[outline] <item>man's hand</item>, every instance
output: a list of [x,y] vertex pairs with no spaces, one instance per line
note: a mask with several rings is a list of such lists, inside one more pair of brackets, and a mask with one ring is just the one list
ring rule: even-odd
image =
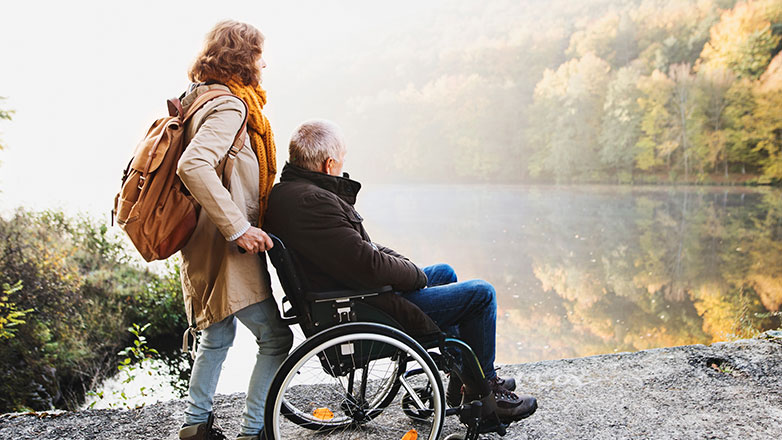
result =
[[235,240],[235,243],[241,248],[250,253],[254,253],[263,252],[273,247],[273,243],[269,236],[264,231],[259,228],[251,226],[245,233]]

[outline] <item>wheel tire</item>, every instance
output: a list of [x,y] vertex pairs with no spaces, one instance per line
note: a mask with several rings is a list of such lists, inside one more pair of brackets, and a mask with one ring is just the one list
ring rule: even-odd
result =
[[[354,421],[346,421],[346,423],[337,425],[317,422],[311,418],[301,416],[303,412],[299,410],[287,400],[283,398],[280,410],[283,416],[294,423],[302,427],[312,430],[318,431],[339,429],[355,423]],[[394,380],[392,384],[385,390],[371,410],[365,417],[370,420],[380,414],[393,400],[399,391],[401,384],[398,380]],[[403,374],[406,366],[406,359],[400,356],[396,361],[396,369],[395,376]],[[326,340],[338,336],[335,332],[322,336]],[[302,350],[298,359],[308,356],[308,353]],[[293,352],[286,361],[294,356]],[[282,365],[279,371],[284,371]],[[294,361],[289,365],[295,365]]]
[[[346,323],[325,330],[310,338],[294,350],[282,364],[271,383],[266,403],[265,418],[266,434],[269,439],[302,438],[319,431],[331,431],[331,438],[339,438],[340,433],[346,438],[357,433],[350,426],[359,426],[362,432],[376,430],[402,432],[409,423],[409,429],[423,429],[428,432],[418,438],[436,440],[442,428],[445,412],[443,384],[436,366],[427,352],[409,336],[389,326],[367,323]],[[388,409],[392,414],[382,414],[397,396],[406,364],[412,361],[424,371],[418,381],[425,380],[431,390],[431,401],[426,403],[431,407],[432,417],[424,421],[431,426],[420,428],[421,422],[397,416],[397,410]],[[370,354],[376,345],[383,353],[395,350],[402,354],[394,361],[381,356],[368,363],[368,368],[348,366],[348,370],[359,371],[367,375],[366,390],[373,389],[371,399],[361,395],[361,404],[357,403],[357,397],[350,393],[351,385],[345,386],[341,369],[345,369],[345,365],[332,364],[324,354],[347,349],[349,359],[361,358],[368,343]],[[386,372],[379,381],[371,381],[368,375],[380,364],[379,371],[387,364]],[[400,406],[398,412],[407,411]]]

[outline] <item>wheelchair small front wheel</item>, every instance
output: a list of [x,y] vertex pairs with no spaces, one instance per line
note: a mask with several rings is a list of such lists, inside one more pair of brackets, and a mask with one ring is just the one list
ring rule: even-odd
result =
[[[266,435],[272,439],[321,438],[325,433],[330,438],[345,439],[362,438],[373,433],[383,438],[396,439],[437,439],[441,431],[445,412],[444,390],[439,373],[429,354],[414,340],[400,331],[386,325],[366,323],[348,323],[333,327],[314,336],[295,349],[283,363],[272,381],[266,403],[265,417]],[[431,389],[424,403],[420,398],[405,402],[404,407],[398,391],[403,385],[408,392],[417,389]],[[404,374],[409,367],[423,372],[408,380]],[[421,418],[410,419],[405,415],[414,410],[420,411]]]

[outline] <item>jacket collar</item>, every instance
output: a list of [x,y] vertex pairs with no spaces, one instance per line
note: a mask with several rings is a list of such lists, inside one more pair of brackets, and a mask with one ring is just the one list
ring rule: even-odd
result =
[[286,162],[280,177],[280,182],[293,181],[307,181],[325,190],[333,193],[349,204],[354,205],[356,201],[357,195],[361,187],[360,183],[350,179],[348,173],[343,173],[342,177],[329,175],[324,173],[311,171]]
[[183,96],[180,99],[181,105],[185,108],[191,105],[195,101],[197,97],[206,92],[210,90],[218,90],[231,91],[227,86],[217,83],[192,83]]

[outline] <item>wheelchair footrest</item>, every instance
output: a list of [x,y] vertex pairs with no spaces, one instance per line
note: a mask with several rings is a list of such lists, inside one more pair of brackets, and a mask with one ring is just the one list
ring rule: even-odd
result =
[[500,422],[497,420],[483,420],[479,423],[478,430],[478,434],[495,433],[501,436],[505,436],[507,432],[508,425]]
[[497,409],[495,397],[492,393],[478,400],[474,400],[468,404],[462,406],[459,412],[460,421],[465,424],[469,424],[470,420],[480,420],[492,418],[496,418],[495,413]]

